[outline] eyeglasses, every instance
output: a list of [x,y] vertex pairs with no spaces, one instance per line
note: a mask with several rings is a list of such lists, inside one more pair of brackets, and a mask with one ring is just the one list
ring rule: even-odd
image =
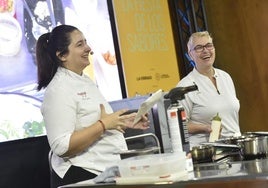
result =
[[213,43],[208,43],[205,45],[199,45],[195,46],[192,50],[191,48],[191,52],[193,50],[195,50],[195,52],[199,53],[203,51],[205,47],[207,50],[213,50],[214,48],[214,47]]

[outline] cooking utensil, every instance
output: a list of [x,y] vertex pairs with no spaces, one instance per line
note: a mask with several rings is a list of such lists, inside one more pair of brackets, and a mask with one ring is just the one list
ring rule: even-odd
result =
[[210,142],[205,142],[200,144],[204,145],[213,146],[215,147],[224,148],[239,149],[240,149],[240,146],[236,145],[237,144],[224,143]]
[[256,135],[243,135],[241,136],[234,136],[225,138],[220,140],[219,142],[226,144],[235,145],[237,145],[239,140],[242,140],[247,138],[256,137]]
[[215,150],[213,146],[211,145],[198,145],[200,146],[196,146],[192,147],[191,153],[192,157],[194,163],[203,162],[207,162],[212,161],[213,155],[215,154]]
[[267,157],[268,153],[268,136],[260,136],[256,137],[248,138],[241,140],[240,141],[239,139],[238,144],[241,148],[241,152],[245,159],[258,158],[263,158]]

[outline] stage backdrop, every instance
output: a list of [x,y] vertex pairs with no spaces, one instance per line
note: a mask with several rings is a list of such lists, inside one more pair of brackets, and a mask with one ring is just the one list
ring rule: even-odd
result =
[[123,67],[128,98],[140,94],[147,94],[160,89],[167,91],[173,88],[179,80],[179,71],[172,31],[168,5],[168,0],[113,0],[113,4],[120,50]]

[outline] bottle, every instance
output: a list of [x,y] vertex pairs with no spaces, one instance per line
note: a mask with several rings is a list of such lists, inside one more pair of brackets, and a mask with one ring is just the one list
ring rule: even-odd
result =
[[177,109],[177,105],[173,104],[172,105],[168,107],[167,111],[168,123],[170,134],[172,148],[172,152],[179,152],[183,150],[182,147],[181,135],[179,125]]
[[217,113],[216,116],[214,116],[212,120],[211,125],[212,132],[210,133],[209,142],[214,142],[219,139],[221,130],[221,116],[220,118],[219,113]]
[[183,151],[187,153],[190,151],[189,136],[187,127],[186,122],[186,115],[183,106],[178,103],[174,103],[176,104],[171,104],[167,110],[168,122],[170,134],[172,149],[173,152],[181,152]]

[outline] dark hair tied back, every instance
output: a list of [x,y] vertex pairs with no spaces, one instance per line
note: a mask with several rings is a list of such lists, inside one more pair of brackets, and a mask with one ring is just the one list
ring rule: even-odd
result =
[[69,47],[71,41],[70,37],[70,33],[74,31],[74,30],[78,30],[77,28],[69,25],[61,25],[56,27],[51,31],[42,35],[41,35],[37,41],[36,48],[36,55],[38,79],[38,85],[37,89],[40,90],[48,85],[54,76],[59,66],[63,66],[61,60],[56,56],[57,52],[58,52],[63,55],[68,53],[68,45]]

